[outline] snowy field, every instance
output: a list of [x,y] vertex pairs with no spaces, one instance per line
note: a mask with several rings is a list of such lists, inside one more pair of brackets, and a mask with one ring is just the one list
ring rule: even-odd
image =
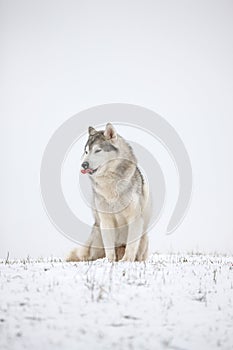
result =
[[0,349],[18,350],[23,349],[43,350],[114,349],[165,349],[182,350],[233,349],[233,257],[204,255],[178,255],[174,254],[166,255],[153,254],[146,263],[110,263],[104,259],[89,263],[67,263],[58,259],[14,261],[9,260],[0,262]]

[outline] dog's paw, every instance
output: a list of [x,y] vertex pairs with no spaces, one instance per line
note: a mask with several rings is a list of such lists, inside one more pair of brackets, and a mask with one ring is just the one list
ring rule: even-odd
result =
[[116,258],[115,253],[109,252],[110,253],[106,253],[106,258],[105,259],[110,262],[112,262],[116,261]]
[[134,262],[135,260],[135,256],[133,255],[124,255],[122,259],[118,261],[123,262]]

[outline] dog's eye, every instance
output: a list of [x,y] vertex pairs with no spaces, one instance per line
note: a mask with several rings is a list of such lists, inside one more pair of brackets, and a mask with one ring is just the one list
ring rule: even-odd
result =
[[86,152],[85,150],[85,154],[88,154],[87,150]]
[[98,149],[94,152],[97,153],[98,153],[102,151],[101,149]]

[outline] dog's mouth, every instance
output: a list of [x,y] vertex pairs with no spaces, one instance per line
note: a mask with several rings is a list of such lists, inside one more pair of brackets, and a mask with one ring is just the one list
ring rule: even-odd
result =
[[97,171],[98,169],[99,168],[94,169],[88,168],[86,169],[81,169],[81,173],[83,174],[87,174],[87,173],[91,175]]

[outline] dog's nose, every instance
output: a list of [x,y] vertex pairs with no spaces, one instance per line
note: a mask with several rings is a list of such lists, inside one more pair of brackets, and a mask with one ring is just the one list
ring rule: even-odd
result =
[[82,163],[82,166],[85,170],[89,168],[89,163],[86,161]]

